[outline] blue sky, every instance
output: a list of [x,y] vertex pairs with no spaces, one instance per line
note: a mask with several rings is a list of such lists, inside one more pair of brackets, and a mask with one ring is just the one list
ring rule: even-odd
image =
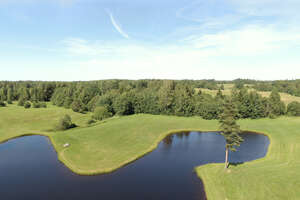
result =
[[160,78],[173,79],[209,79],[228,80],[238,78],[245,78],[265,80],[280,79],[300,79],[300,0],[200,0],[196,1],[188,0],[173,1],[169,0],[160,1],[156,0],[147,1],[135,0],[0,0],[0,80],[94,80],[115,78],[128,79]]

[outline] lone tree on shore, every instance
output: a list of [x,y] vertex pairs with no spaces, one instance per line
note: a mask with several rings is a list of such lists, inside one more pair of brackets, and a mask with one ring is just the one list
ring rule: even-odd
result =
[[241,133],[239,125],[237,125],[236,120],[237,114],[238,114],[234,104],[233,103],[231,99],[227,99],[225,102],[224,106],[224,110],[219,119],[220,127],[221,134],[225,137],[226,142],[225,151],[225,168],[228,168],[228,151],[236,151],[235,147],[239,146],[243,142],[243,138],[239,135],[240,131]]

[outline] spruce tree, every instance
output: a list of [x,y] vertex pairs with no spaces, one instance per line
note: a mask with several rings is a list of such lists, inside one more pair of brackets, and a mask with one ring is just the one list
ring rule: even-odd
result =
[[236,118],[238,114],[234,104],[233,103],[231,99],[227,99],[224,105],[224,110],[222,114],[221,114],[219,118],[220,128],[221,133],[224,137],[226,141],[225,152],[225,168],[228,168],[228,156],[229,150],[232,151],[236,151],[235,147],[240,146],[240,145],[243,141],[242,137],[238,134],[241,132],[240,129],[239,125],[237,125],[236,120]]
[[8,89],[7,98],[7,102],[8,104],[12,104],[13,98],[13,93],[12,88],[10,88]]

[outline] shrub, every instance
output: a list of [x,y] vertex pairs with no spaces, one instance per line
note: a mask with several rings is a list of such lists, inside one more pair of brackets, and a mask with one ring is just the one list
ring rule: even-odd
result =
[[47,106],[45,102],[33,102],[32,106],[34,107],[32,108],[46,108]]
[[288,115],[295,116],[300,116],[300,103],[298,102],[294,102],[296,101],[292,102],[289,104],[288,103],[287,111]]
[[47,104],[44,102],[40,102],[40,107],[43,108],[47,108]]
[[35,108],[40,108],[40,103],[38,102],[33,102],[32,107]]
[[7,105],[2,101],[0,101],[0,107],[5,107]]
[[72,123],[71,117],[70,116],[66,114],[66,115],[61,118],[60,119],[56,127],[57,130],[65,130],[76,127],[76,125]]
[[87,110],[83,103],[79,100],[74,100],[72,104],[71,105],[71,109],[75,112],[84,113],[86,110],[87,112]]
[[96,122],[94,119],[89,119],[87,122],[88,125],[92,124]]
[[13,102],[11,100],[7,100],[8,105],[9,104],[13,104]]
[[24,98],[19,98],[18,102],[18,106],[24,106],[25,102]]
[[108,118],[112,116],[112,112],[111,114],[106,107],[100,106],[101,107],[96,107],[94,111],[93,118],[94,119],[98,120],[102,120]]
[[31,107],[31,103],[27,101],[24,103],[24,108],[27,109]]

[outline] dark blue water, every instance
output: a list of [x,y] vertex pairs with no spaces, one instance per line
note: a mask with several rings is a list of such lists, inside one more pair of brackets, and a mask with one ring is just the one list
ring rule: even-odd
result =
[[[195,167],[201,165],[214,162],[224,162],[225,151],[224,153],[225,142],[223,137],[217,133],[201,133],[193,132],[173,135],[166,138],[160,143],[157,149],[140,159],[110,174],[94,176],[80,176],[73,173],[57,160],[57,156],[48,139],[42,136],[29,136],[12,140],[0,145],[0,197],[4,200],[19,200],[23,199],[38,200],[49,200],[70,199],[75,200],[79,199],[90,200],[117,200],[121,199],[130,200],[182,200],[205,199],[205,194],[201,180],[196,175],[194,171]],[[237,152],[230,153],[230,162],[243,162],[253,160],[265,156],[270,142],[266,136],[253,134],[245,134],[243,137],[246,141],[239,147]]]

